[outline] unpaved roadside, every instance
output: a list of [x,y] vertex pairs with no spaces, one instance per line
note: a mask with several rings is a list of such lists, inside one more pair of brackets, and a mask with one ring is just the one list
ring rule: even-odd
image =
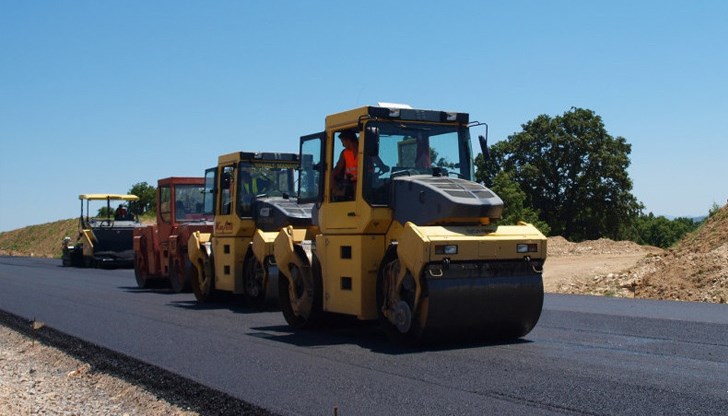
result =
[[545,262],[543,275],[544,285],[544,291],[552,293],[585,293],[584,287],[586,282],[602,276],[624,273],[637,265],[639,261],[645,258],[648,253],[641,252],[614,254],[589,254],[573,256],[549,256]]
[[38,414],[63,415],[205,415],[272,416],[271,412],[240,400],[155,366],[70,336],[36,322],[31,322],[0,310],[0,415],[34,415]]
[[74,358],[63,352],[45,345],[6,327],[0,325],[0,414],[7,415],[146,415],[154,416],[173,415],[191,416],[200,414],[159,399],[142,388],[115,377],[97,371],[87,363]]

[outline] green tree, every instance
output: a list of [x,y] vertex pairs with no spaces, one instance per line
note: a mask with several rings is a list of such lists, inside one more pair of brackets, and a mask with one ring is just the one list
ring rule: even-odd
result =
[[519,221],[524,221],[532,224],[538,228],[543,234],[548,235],[550,231],[550,227],[544,222],[539,219],[539,213],[535,210],[525,205],[526,196],[517,183],[513,181],[507,172],[501,171],[496,176],[493,181],[491,188],[504,202],[504,209],[502,218],[500,221],[505,224],[515,224]]
[[101,206],[98,210],[96,217],[101,218],[105,218],[114,217],[114,209],[106,206]]
[[146,182],[139,182],[132,186],[128,193],[139,197],[139,201],[131,201],[129,204],[129,212],[135,215],[141,215],[147,213],[156,213],[156,187],[150,185]]
[[613,137],[608,134],[600,117],[589,109],[573,108],[560,116],[552,117],[541,115],[523,125],[521,131],[489,147],[490,157],[487,161],[481,157],[476,158],[478,173],[475,178],[491,186],[498,173],[505,170],[526,194],[525,206],[532,207],[550,227],[552,235],[560,235],[572,241],[602,238],[623,239],[634,237],[634,224],[643,206],[631,193],[632,183],[627,172],[631,147],[623,137]]

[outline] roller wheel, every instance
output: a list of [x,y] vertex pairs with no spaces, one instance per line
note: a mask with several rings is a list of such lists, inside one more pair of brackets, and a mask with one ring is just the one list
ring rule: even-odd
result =
[[71,255],[71,253],[64,249],[62,256],[62,266],[65,267],[69,267],[73,265]]
[[207,266],[200,268],[194,265],[191,265],[191,283],[192,289],[198,302],[205,303],[215,301],[215,292],[212,271],[212,266],[208,267]]
[[190,282],[188,279],[188,275],[184,269],[192,266],[188,259],[184,259],[182,264],[178,259],[170,257],[169,264],[169,280],[170,286],[173,292],[178,293],[185,292],[190,290]]
[[85,268],[92,268],[96,267],[96,262],[94,258],[90,256],[84,256],[83,259],[83,264]]
[[416,285],[414,277],[407,271],[400,287],[396,287],[397,278],[400,272],[401,264],[395,253],[386,256],[379,271],[377,286],[377,308],[380,322],[384,330],[393,341],[404,344],[417,344],[422,340],[423,330],[418,318],[418,311],[414,310],[416,291]]
[[197,279],[197,274],[198,272],[196,268],[189,260],[185,262],[185,267],[184,271],[185,275],[185,278],[188,283],[188,288],[187,292],[193,292],[193,285],[194,279]]
[[318,268],[314,270],[307,266],[307,262],[299,256],[298,261],[294,264],[289,264],[289,273],[291,280],[284,276],[280,277],[278,282],[279,300],[284,317],[290,326],[297,329],[314,327],[320,319],[322,307],[322,289],[321,280],[318,273]]
[[136,282],[138,287],[142,289],[147,289],[150,285],[150,281],[149,276],[147,272],[147,265],[144,257],[135,253],[134,258],[134,269]]
[[263,265],[257,260],[255,256],[251,255],[246,260],[244,269],[243,280],[246,297],[253,306],[257,307],[261,307],[265,304],[266,289],[264,280],[265,278],[265,270]]

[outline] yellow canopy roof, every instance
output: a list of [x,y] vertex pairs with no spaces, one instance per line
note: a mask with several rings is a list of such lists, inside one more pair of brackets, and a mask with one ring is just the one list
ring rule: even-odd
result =
[[78,196],[80,200],[108,200],[106,199],[115,200],[136,201],[140,198],[138,196],[130,194],[82,194]]

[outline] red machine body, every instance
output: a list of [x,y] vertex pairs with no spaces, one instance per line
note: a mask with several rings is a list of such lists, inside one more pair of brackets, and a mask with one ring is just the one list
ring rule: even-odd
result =
[[196,231],[211,233],[213,226],[212,207],[204,207],[204,177],[171,177],[158,180],[157,195],[157,213],[156,224],[140,227],[134,230],[133,242],[135,275],[139,288],[148,288],[153,281],[167,281],[175,292],[190,291],[189,269],[190,264],[187,252],[187,243],[191,234]]

